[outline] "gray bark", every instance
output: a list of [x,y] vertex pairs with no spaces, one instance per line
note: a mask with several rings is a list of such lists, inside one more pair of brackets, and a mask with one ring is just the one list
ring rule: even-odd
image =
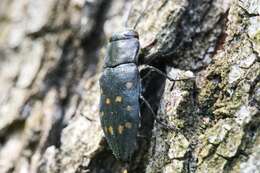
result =
[[141,104],[142,121],[138,141],[138,149],[129,163],[123,163],[115,159],[106,142],[100,126],[98,105],[100,96],[98,80],[101,74],[107,40],[112,33],[123,29],[123,17],[130,1],[108,0],[67,0],[63,1],[55,0],[39,1],[1,0],[0,5],[0,167],[0,173],[76,173],[90,172],[94,173],[121,172],[174,173],[178,172],[215,173],[255,173],[260,172],[260,141],[259,114],[260,92],[259,86],[260,62],[260,0],[149,0],[147,8],[143,10],[147,1],[134,0],[128,23],[133,27],[139,16],[142,15],[136,29],[140,36],[140,41],[143,48],[140,57],[140,62],[155,66],[174,78],[187,80],[171,82],[154,72],[142,70],[144,95],[157,113],[158,118],[169,125],[175,126],[176,130],[165,129],[160,123],[156,122],[145,105]]

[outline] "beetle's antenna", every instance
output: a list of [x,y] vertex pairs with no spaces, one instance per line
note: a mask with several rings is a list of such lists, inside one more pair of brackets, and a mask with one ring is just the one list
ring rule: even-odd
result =
[[128,26],[128,21],[132,7],[132,3],[127,3],[126,8],[127,13],[125,14],[123,18],[124,18],[123,22],[124,20],[124,27],[127,28]]
[[134,26],[133,27],[134,30],[138,24],[139,23],[141,19],[144,15],[145,12],[148,7],[148,3],[149,5],[148,1],[150,0],[146,0],[146,3],[143,9],[136,22]]

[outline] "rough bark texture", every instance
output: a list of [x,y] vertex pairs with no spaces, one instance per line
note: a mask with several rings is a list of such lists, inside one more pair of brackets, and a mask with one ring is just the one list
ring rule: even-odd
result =
[[[129,164],[116,161],[108,147],[100,127],[98,106],[100,93],[98,81],[102,68],[107,38],[114,32],[123,30],[123,17],[130,0],[48,0],[44,1],[26,0],[0,0],[0,7],[0,173],[78,173],[89,172],[96,173],[123,172],[172,173],[182,172],[211,173],[255,173],[260,172],[260,116],[259,112],[260,96],[260,0],[149,0],[148,5],[142,14],[146,1],[134,0],[128,24],[132,27],[140,15],[142,15],[136,29],[139,33],[141,44],[144,48],[140,56],[140,62],[155,66],[176,79],[183,78],[188,80],[171,82],[152,72],[145,70],[141,71],[143,78],[144,95],[158,113],[158,117],[165,123],[176,126],[177,130],[167,130],[155,121],[148,109],[142,104],[142,119],[138,143],[139,147]],[[186,79],[192,76],[197,78]]]

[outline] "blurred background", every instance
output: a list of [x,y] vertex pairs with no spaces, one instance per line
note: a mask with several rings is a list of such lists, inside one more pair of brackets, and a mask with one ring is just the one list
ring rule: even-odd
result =
[[[0,173],[82,173],[86,172],[97,173],[140,173],[144,172],[155,173],[212,172],[255,173],[260,172],[259,159],[259,133],[259,112],[260,92],[259,88],[260,26],[260,0],[91,0],[0,0]],[[129,27],[134,26],[140,16],[136,29],[139,33],[142,50],[140,62],[155,66],[175,79],[197,76],[194,80],[171,82],[153,72],[145,70],[141,71],[141,76],[147,76],[142,82],[145,96],[162,120],[177,127],[179,131],[167,131],[155,122],[149,111],[141,104],[142,121],[138,141],[138,149],[130,162],[124,163],[115,159],[104,138],[99,121],[99,79],[109,38],[113,32],[123,31],[125,19],[131,6],[128,22]]]

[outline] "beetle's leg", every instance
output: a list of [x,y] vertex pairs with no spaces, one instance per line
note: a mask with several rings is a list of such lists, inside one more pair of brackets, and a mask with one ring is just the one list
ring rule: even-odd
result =
[[82,113],[80,113],[80,115],[87,119],[87,120],[91,122],[96,121],[94,119],[90,118],[84,114]]
[[146,52],[150,49],[157,43],[157,39],[153,39],[153,40],[149,42],[143,47],[142,47],[141,51]]
[[153,110],[151,106],[147,100],[141,95],[140,94],[140,99],[144,102],[152,114],[157,123],[158,123],[164,128],[167,130],[172,130],[176,131],[177,128],[175,126],[171,125],[169,125],[164,122],[160,119],[159,119]]
[[[149,68],[150,69],[153,71],[154,71],[168,79],[168,80],[173,81],[181,81],[193,79],[195,77],[190,78],[176,79],[174,79],[163,72],[157,68],[153,66],[147,65],[141,65],[140,68],[140,70],[147,69]],[[145,75],[144,79],[146,77]]]

